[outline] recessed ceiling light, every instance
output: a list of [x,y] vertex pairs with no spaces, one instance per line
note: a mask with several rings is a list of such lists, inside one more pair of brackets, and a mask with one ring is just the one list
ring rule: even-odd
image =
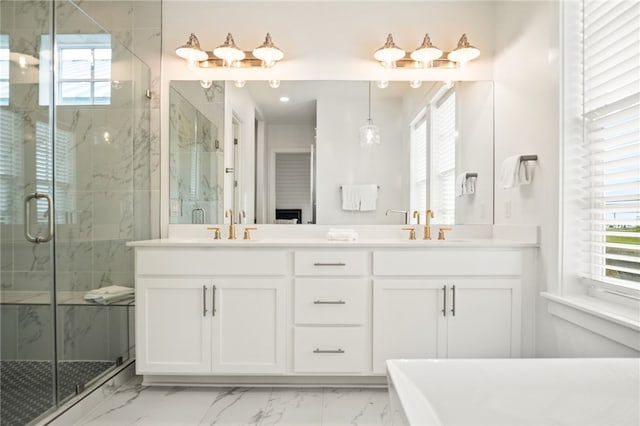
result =
[[286,103],[290,101],[290,98],[286,96],[283,96],[279,98],[280,101],[284,103]]

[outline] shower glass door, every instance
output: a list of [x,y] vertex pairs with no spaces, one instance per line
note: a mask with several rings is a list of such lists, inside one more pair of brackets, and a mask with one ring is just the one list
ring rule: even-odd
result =
[[39,158],[53,158],[53,146],[43,143],[42,135],[51,132],[53,112],[51,106],[40,102],[39,94],[49,88],[40,86],[40,69],[41,51],[51,50],[41,42],[51,43],[53,4],[48,1],[4,1],[0,2],[0,248],[1,265],[0,304],[1,325],[0,398],[0,417],[2,425],[22,425],[56,406],[54,286],[54,243],[51,237],[49,206],[54,190],[51,181],[38,180]]
[[71,1],[5,0],[0,1],[0,255],[1,261],[0,324],[0,425],[26,425],[83,391],[132,357],[133,297],[97,303],[84,300],[87,292],[108,286],[133,287],[133,253],[125,244],[129,240],[149,238],[149,189],[150,185],[148,67]]

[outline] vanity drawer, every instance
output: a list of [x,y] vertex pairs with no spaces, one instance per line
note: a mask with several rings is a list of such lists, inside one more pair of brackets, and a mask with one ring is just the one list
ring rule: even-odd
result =
[[324,276],[358,276],[367,274],[368,258],[368,252],[365,250],[332,250],[328,251],[296,251],[294,257],[295,275]]
[[365,317],[365,305],[367,301],[367,280],[357,279],[331,278],[333,279],[295,279],[295,324],[341,324],[348,325],[363,324]]
[[145,248],[136,250],[136,273],[140,275],[232,275],[259,276],[270,275],[287,275],[289,270],[291,252],[280,250],[242,250],[180,247],[178,248]]
[[440,275],[470,276],[475,275],[505,275],[514,276],[521,275],[521,252],[513,250],[489,250],[485,249],[469,250],[461,250],[457,249],[449,250],[440,249],[438,250],[396,250],[392,251],[379,250],[373,252],[373,267],[374,275],[383,276],[417,276]]
[[362,373],[367,372],[371,369],[367,367],[367,352],[365,348],[365,329],[361,327],[296,327],[294,345],[294,371],[298,373]]

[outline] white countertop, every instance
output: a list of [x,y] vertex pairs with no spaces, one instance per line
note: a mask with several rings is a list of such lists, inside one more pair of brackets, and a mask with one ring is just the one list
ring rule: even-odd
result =
[[318,238],[272,238],[245,240],[240,239],[234,240],[223,239],[217,240],[210,238],[169,238],[128,242],[127,246],[138,247],[204,247],[227,248],[246,248],[250,247],[271,248],[304,248],[308,247],[327,248],[421,248],[516,248],[538,247],[536,243],[494,239],[472,238],[460,238],[445,240],[425,240],[419,239],[415,240],[403,239],[360,239],[356,241],[330,241],[326,239]]

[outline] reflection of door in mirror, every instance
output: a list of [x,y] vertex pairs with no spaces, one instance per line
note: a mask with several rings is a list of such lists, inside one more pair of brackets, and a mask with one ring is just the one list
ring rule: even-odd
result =
[[273,209],[274,222],[278,224],[289,224],[312,223],[313,219],[312,206],[312,180],[311,153],[308,149],[306,152],[275,152],[274,166],[275,172],[274,190],[275,194],[275,205]]
[[[237,213],[237,223],[243,223],[243,204],[241,199],[242,189],[242,153],[241,135],[240,128],[241,128],[239,119],[234,114],[232,121],[232,125],[233,147],[232,151],[233,159],[233,170],[231,171],[233,179],[233,202],[232,200],[233,211]],[[244,216],[246,217],[246,212],[244,212]]]

